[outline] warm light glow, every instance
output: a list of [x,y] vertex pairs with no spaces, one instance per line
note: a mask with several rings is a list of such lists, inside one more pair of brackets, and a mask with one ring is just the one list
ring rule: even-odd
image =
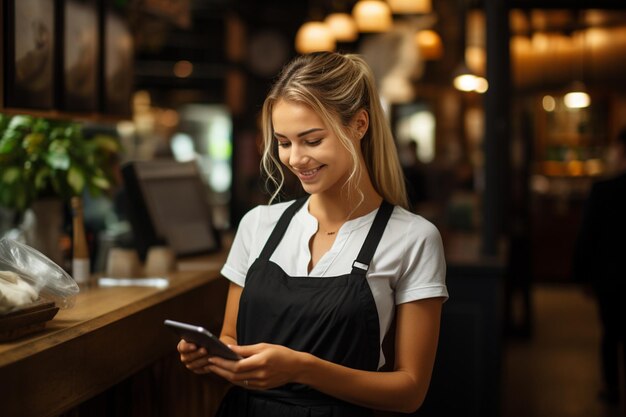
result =
[[392,12],[396,14],[425,14],[431,12],[432,8],[431,0],[388,0],[388,2]]
[[481,74],[485,74],[486,64],[486,56],[485,49],[480,46],[467,46],[465,50],[465,61],[470,70],[476,73]]
[[362,32],[386,32],[392,25],[392,21],[391,12],[388,5],[384,1],[376,0],[360,0],[355,5],[352,12],[358,28]]
[[478,84],[476,75],[464,73],[466,74],[461,74],[454,78],[454,85],[458,90],[463,91],[469,92],[475,90]]
[[477,76],[469,71],[465,65],[461,64],[455,72],[457,74],[453,80],[453,84],[455,88],[461,91],[468,92],[476,92],[480,94],[485,93],[488,89],[488,81],[483,77]]
[[186,78],[190,76],[192,74],[193,70],[193,64],[190,62],[186,60],[182,60],[177,62],[174,66],[173,71],[175,76],[181,78]]
[[335,39],[329,27],[324,22],[307,22],[302,25],[296,34],[295,43],[295,47],[298,52],[302,54],[323,51],[334,51],[336,46]]
[[440,59],[443,54],[443,46],[441,38],[438,33],[432,30],[419,30],[415,36],[415,41],[419,49],[421,57],[426,60],[433,60]]
[[476,77],[476,85],[474,90],[478,93],[481,94],[485,93],[488,89],[488,82],[485,78],[481,77]]
[[551,112],[555,110],[556,106],[556,101],[554,97],[550,95],[547,95],[543,97],[542,101],[543,109],[547,112]]
[[527,37],[518,35],[510,37],[510,47],[513,55],[524,53],[532,52],[532,48],[533,49],[531,40]]
[[585,108],[590,105],[590,96],[586,92],[580,91],[572,91],[574,92],[567,93],[564,97],[564,102],[566,106],[571,109],[576,109]]
[[611,36],[609,30],[601,28],[591,28],[586,31],[585,36],[585,44],[592,48],[601,48],[607,46],[612,41]]
[[544,51],[548,49],[549,45],[549,40],[548,36],[544,33],[537,32],[532,35],[531,41],[532,47],[535,50],[540,51]]
[[358,31],[356,23],[350,14],[344,13],[331,13],[326,17],[324,22],[328,25],[336,40],[342,42],[354,42],[358,37]]

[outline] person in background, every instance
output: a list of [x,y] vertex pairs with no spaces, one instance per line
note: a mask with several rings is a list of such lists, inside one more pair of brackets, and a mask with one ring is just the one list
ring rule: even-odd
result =
[[602,329],[601,352],[602,375],[605,386],[601,393],[601,397],[610,403],[618,404],[620,396],[620,385],[626,376],[619,372],[624,370],[626,323],[626,304],[623,299],[625,295],[626,273],[625,247],[624,242],[626,235],[626,128],[618,134],[617,139],[610,150],[609,163],[615,175],[611,178],[600,181],[593,184],[584,209],[582,222],[576,244],[574,258],[574,268],[575,280],[592,289],[597,301]]
[[[275,198],[283,181],[283,166],[296,175],[308,195],[298,200],[257,207],[248,212],[241,221],[222,274],[231,281],[220,339],[245,359],[236,362],[208,356],[204,350],[182,340],[178,344],[181,360],[195,374],[214,373],[234,384],[221,404],[218,416],[370,416],[373,409],[412,412],[423,403],[430,382],[437,346],[442,305],[448,295],[445,283],[445,263],[440,233],[430,222],[408,211],[405,185],[395,145],[368,65],[358,56],[333,53],[316,53],[299,57],[285,67],[263,105],[264,152],[262,165],[269,178],[277,182]],[[378,371],[386,362],[380,346],[395,316],[396,326],[394,368],[390,371]]]

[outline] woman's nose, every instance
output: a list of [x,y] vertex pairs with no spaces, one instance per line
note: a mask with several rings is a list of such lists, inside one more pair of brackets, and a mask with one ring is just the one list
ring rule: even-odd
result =
[[304,165],[308,162],[309,158],[304,148],[304,147],[296,145],[292,145],[290,154],[289,158],[289,162],[291,166],[296,167]]

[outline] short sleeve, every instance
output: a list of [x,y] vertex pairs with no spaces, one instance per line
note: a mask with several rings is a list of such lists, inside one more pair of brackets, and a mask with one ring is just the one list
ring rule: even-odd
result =
[[441,297],[447,300],[448,294],[445,282],[446,266],[442,241],[440,234],[436,227],[423,219],[419,222],[412,222],[411,227],[407,229],[405,253],[403,260],[402,271],[395,289],[395,301],[396,305],[426,298]]
[[232,282],[243,287],[245,284],[245,280],[250,262],[251,246],[259,224],[260,205],[247,213],[240,222],[228,256],[226,262],[221,270],[221,274]]

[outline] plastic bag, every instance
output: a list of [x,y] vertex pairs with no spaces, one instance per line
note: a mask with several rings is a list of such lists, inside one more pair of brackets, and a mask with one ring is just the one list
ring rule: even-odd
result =
[[39,297],[55,302],[56,306],[63,309],[73,307],[79,288],[72,277],[59,266],[37,250],[20,242],[6,238],[0,238],[0,271],[8,271],[16,273],[23,280],[32,287]]

